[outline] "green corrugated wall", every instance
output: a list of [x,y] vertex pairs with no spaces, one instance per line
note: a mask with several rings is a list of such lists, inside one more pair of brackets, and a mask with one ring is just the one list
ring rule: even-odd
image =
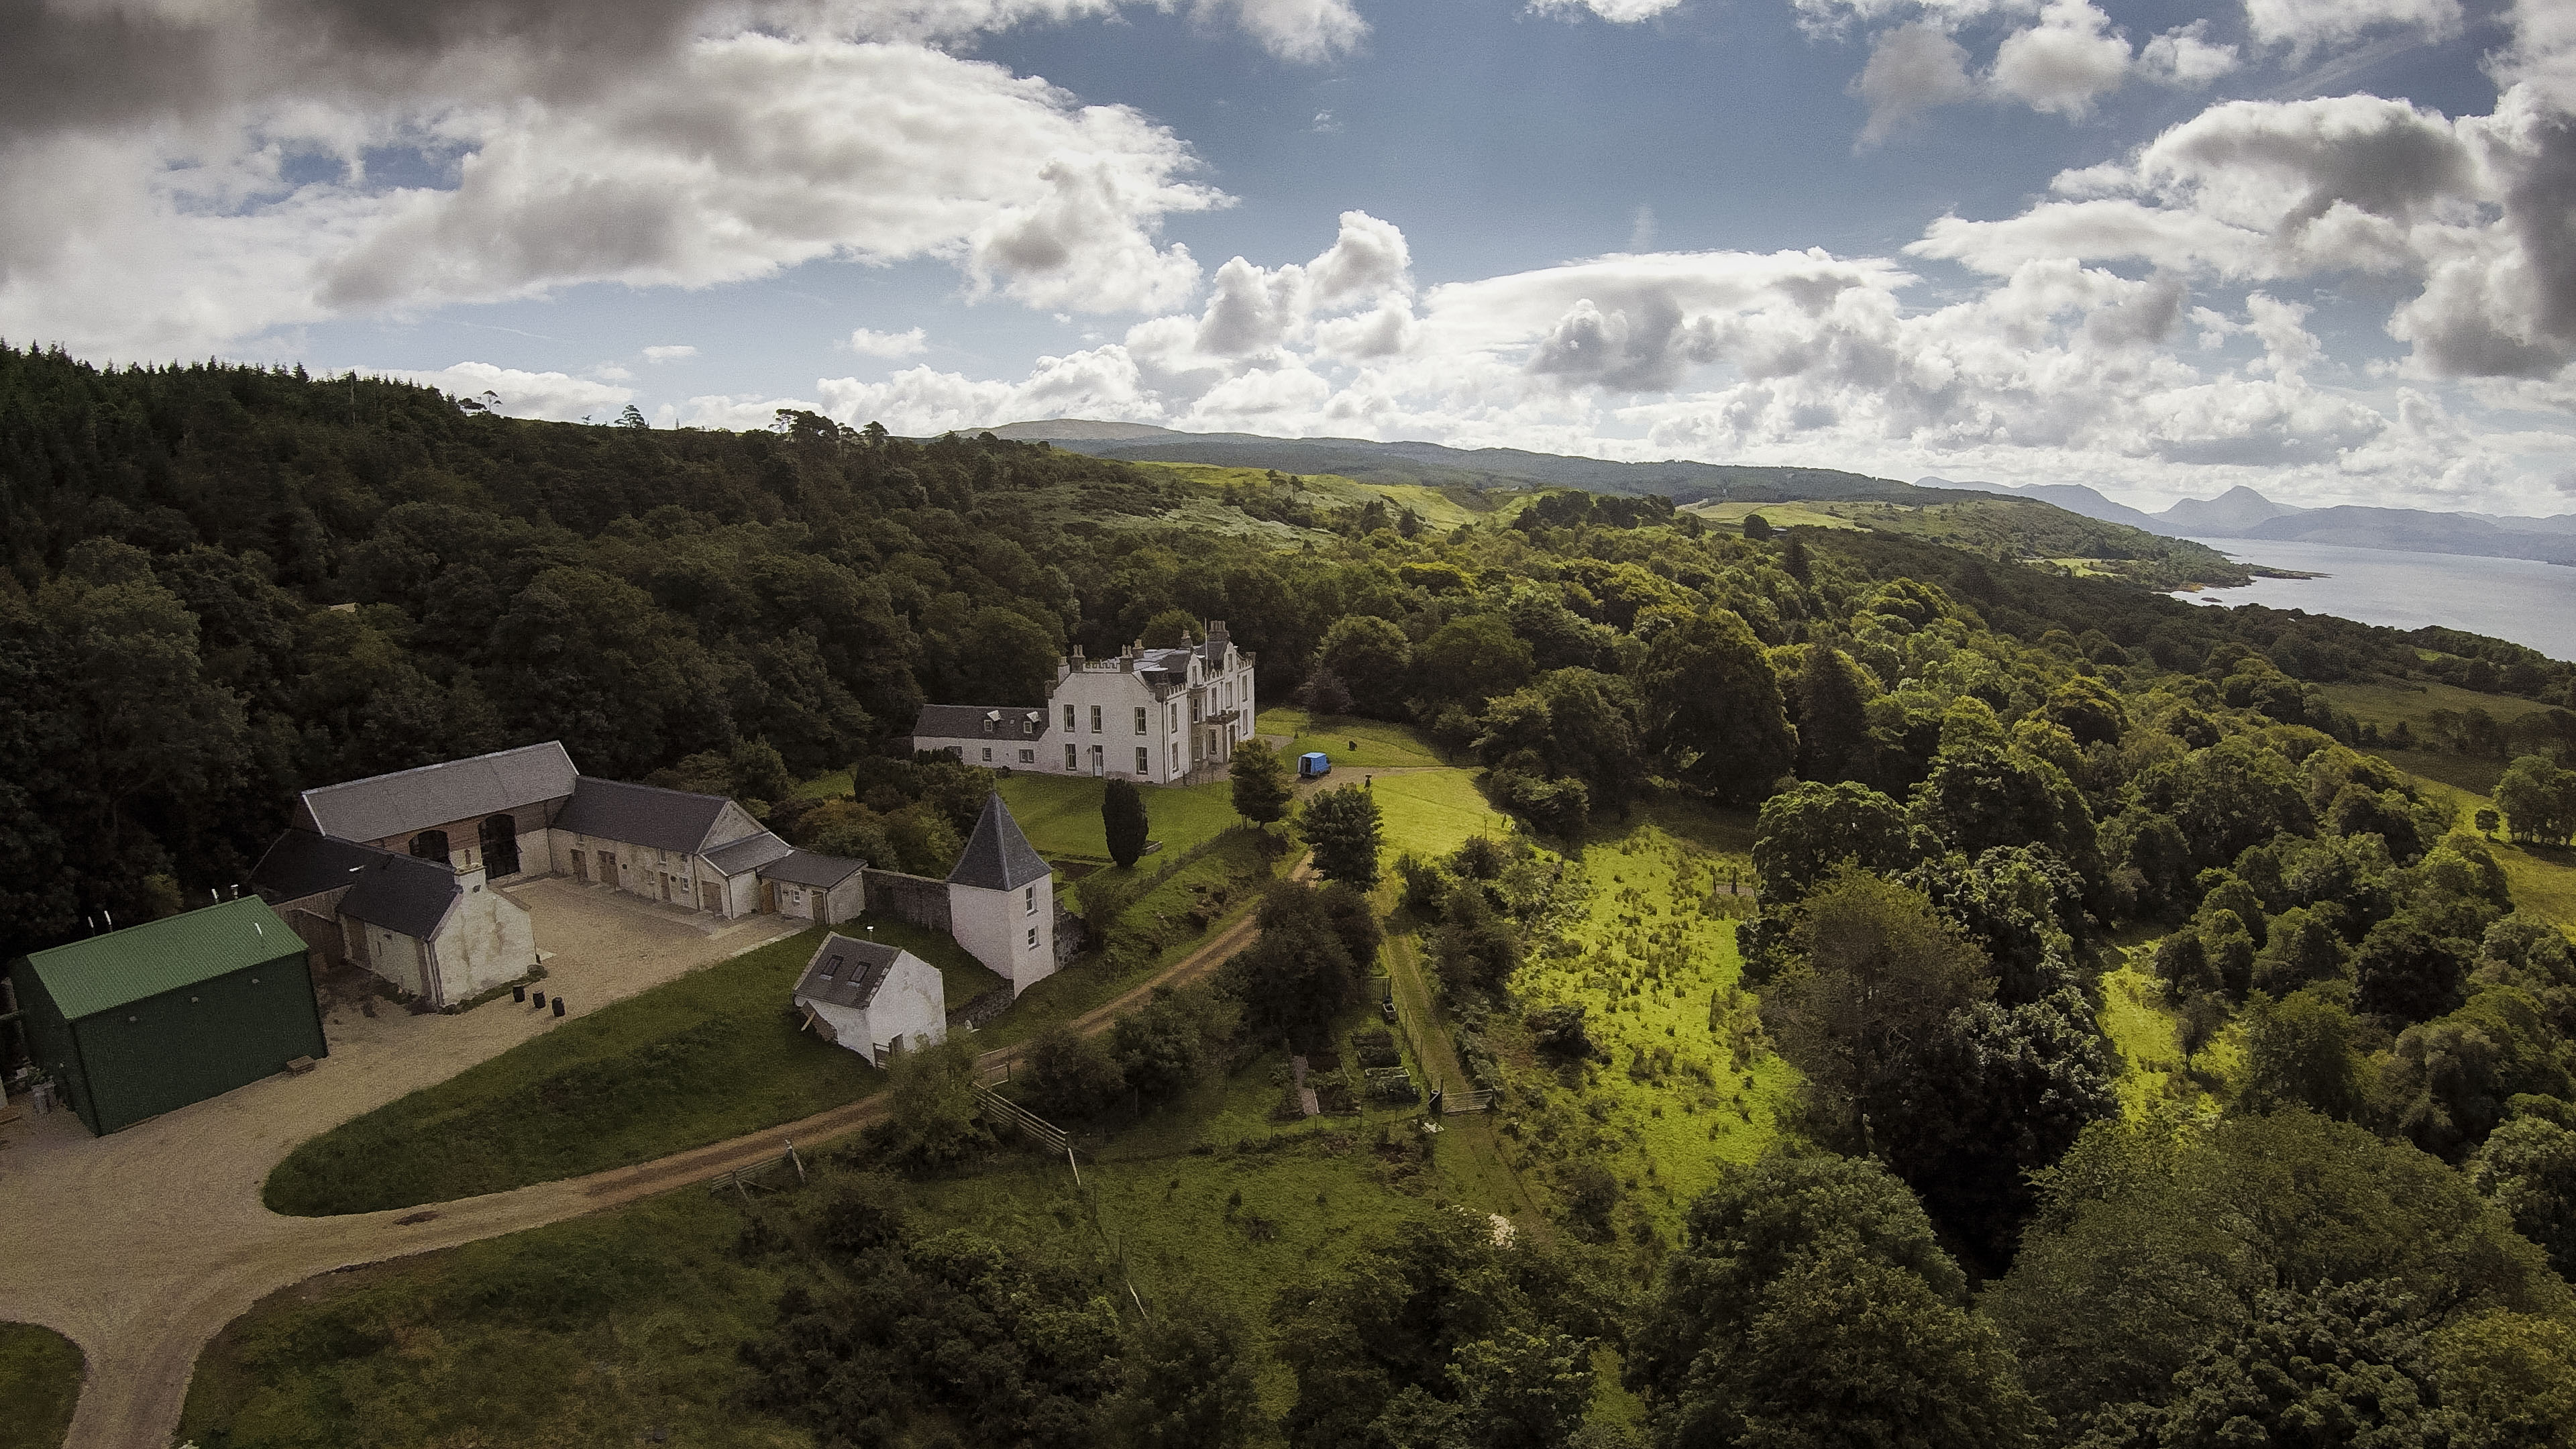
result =
[[[72,1106],[94,1132],[104,1134],[274,1074],[297,1056],[323,1057],[327,1050],[304,952],[299,949],[276,960],[64,1024],[49,995],[29,1005],[40,1062],[66,1085]],[[22,991],[36,973],[21,970]]]

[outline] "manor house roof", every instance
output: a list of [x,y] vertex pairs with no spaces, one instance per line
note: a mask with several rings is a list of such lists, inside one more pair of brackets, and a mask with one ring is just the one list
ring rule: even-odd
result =
[[982,738],[1022,740],[1041,738],[1046,734],[1049,722],[1047,710],[1018,707],[928,704],[923,706],[911,734],[917,738],[954,739]]

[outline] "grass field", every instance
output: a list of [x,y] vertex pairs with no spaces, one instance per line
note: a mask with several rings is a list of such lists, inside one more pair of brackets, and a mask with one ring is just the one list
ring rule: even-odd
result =
[[1280,706],[1260,710],[1255,728],[1264,738],[1290,740],[1281,750],[1293,774],[1296,756],[1320,750],[1329,757],[1337,777],[1346,769],[1419,768],[1449,764],[1408,725],[1348,716],[1317,716],[1299,708]]
[[313,1279],[269,1297],[230,1327],[203,1353],[190,1386],[179,1435],[206,1449],[382,1449],[667,1443],[721,1449],[807,1449],[810,1436],[732,1402],[750,1378],[735,1358],[737,1344],[770,1323],[783,1276],[769,1265],[743,1263],[730,1251],[743,1226],[739,1207],[692,1187],[615,1211],[439,1253]]
[[1499,839],[1514,833],[1514,821],[1496,809],[1477,791],[1472,773],[1457,769],[1376,776],[1367,787],[1375,799],[1381,814],[1382,861],[1390,864],[1397,855],[1407,851],[1425,858],[1446,855],[1478,833]]
[[[1560,888],[1583,892],[1582,914],[1567,932],[1573,954],[1529,962],[1515,982],[1520,999],[1532,1008],[1558,1002],[1581,1003],[1596,1059],[1551,1073],[1527,1054],[1526,1033],[1494,1032],[1517,1081],[1512,1116],[1501,1129],[1516,1145],[1507,1151],[1525,1180],[1546,1181],[1565,1164],[1593,1160],[1611,1169],[1631,1217],[1669,1241],[1689,1200],[1714,1183],[1722,1164],[1752,1161],[1774,1142],[1797,1083],[1794,1069],[1770,1050],[1762,1035],[1752,994],[1742,991],[1733,916],[1720,914],[1712,893],[1725,877],[1723,859],[1649,822],[1592,842]],[[1567,1076],[1581,1078],[1580,1106]]]
[[304,1143],[270,1175],[263,1196],[273,1210],[298,1216],[358,1212],[450,1200],[642,1161],[827,1110],[878,1089],[884,1079],[859,1056],[799,1030],[788,995],[820,938],[809,931],[691,974],[562,1025],[437,1085],[400,1099]]
[[[1000,781],[1001,794],[1025,834],[1042,855],[1103,862],[1109,859],[1100,807],[1106,781],[1095,777],[1013,774]],[[1161,841],[1165,852],[1186,852],[1241,821],[1232,808],[1230,785],[1221,781],[1194,787],[1148,786],[1140,788],[1150,824],[1150,838]]]
[[1798,503],[1721,502],[1688,505],[1682,511],[1695,514],[1711,522],[1740,530],[1743,518],[1749,514],[1760,513],[1775,529],[1802,526],[1858,531],[1864,526],[1820,508]]
[[77,1401],[85,1372],[84,1356],[76,1345],[52,1330],[33,1324],[0,1323],[0,1409],[0,1449],[61,1449]]
[[[1411,509],[1429,525],[1444,531],[1475,521],[1486,515],[1469,504],[1472,497],[1416,484],[1374,484],[1334,474],[1293,474],[1299,487],[1336,508],[1363,506],[1371,496]],[[1160,472],[1198,488],[1216,490],[1231,484],[1239,486],[1266,484],[1267,470],[1195,463],[1155,462],[1137,464],[1150,472]]]
[[2507,722],[2546,707],[2512,696],[2479,693],[2436,681],[2376,681],[2367,683],[2348,682],[2321,686],[2330,701],[2362,722],[2375,724],[2384,730],[2403,720],[2420,735],[2427,729],[2432,711],[2447,710],[2463,713],[2472,708],[2482,709],[2498,720]]

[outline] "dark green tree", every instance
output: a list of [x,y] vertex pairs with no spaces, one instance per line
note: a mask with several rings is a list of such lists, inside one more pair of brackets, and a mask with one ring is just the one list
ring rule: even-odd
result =
[[1838,866],[1848,864],[1875,871],[1898,869],[1908,859],[1906,814],[1895,801],[1863,784],[1801,782],[1762,802],[1751,857],[1765,900],[1788,904],[1800,900]]
[[1846,655],[1824,643],[1809,644],[1799,683],[1797,774],[1807,781],[1867,780],[1875,777],[1874,747],[1867,712],[1869,690],[1857,666]]
[[1038,1035],[1029,1046],[1027,1074],[1032,1106],[1043,1115],[1066,1121],[1086,1119],[1101,1111],[1124,1092],[1125,1082],[1119,1067],[1097,1037],[1078,1034],[1060,1022]]
[[1245,1016],[1273,1042],[1284,1036],[1296,1048],[1320,1045],[1336,1013],[1352,999],[1361,971],[1323,893],[1296,881],[1280,881],[1264,895],[1257,917],[1261,933],[1252,945],[1231,959],[1224,970],[1227,988],[1243,1005]]
[[1646,747],[1660,754],[1680,781],[1728,803],[1748,804],[1762,799],[1793,764],[1796,738],[1788,722],[1779,683],[1752,632],[1738,614],[1722,609],[1672,621],[1653,636],[1639,669],[1642,735]]
[[1311,847],[1317,872],[1328,879],[1342,881],[1364,890],[1373,888],[1378,878],[1381,829],[1380,813],[1372,792],[1355,784],[1315,793],[1305,801],[1298,822],[1299,832]]
[[2576,1271],[2576,1131],[2569,1130],[2566,1119],[2576,1114],[2560,1101],[2525,1098],[2514,1104],[2519,1110],[2492,1133],[2467,1166],[2475,1188],[2507,1215],[2521,1234],[2542,1249],[2563,1277]]
[[1120,1449],[1233,1449],[1249,1442],[1263,1425],[1250,1342],[1245,1326],[1209,1294],[1183,1292],[1170,1294],[1153,1315],[1128,1329],[1116,1365],[1119,1389],[1101,1405],[1099,1442]]
[[975,1053],[962,1034],[939,1043],[899,1053],[889,1064],[891,1114],[887,1123],[891,1158],[917,1171],[936,1173],[951,1169],[989,1142],[974,1093]]
[[2246,1073],[2235,1104],[2242,1110],[2261,1114],[2299,1106],[2339,1120],[2361,1119],[2368,1107],[2364,1029],[2342,1002],[2346,992],[2314,987],[2298,990],[2276,1002],[2258,993],[2243,1015]]
[[1265,741],[1256,737],[1237,742],[1229,768],[1231,803],[1239,816],[1257,826],[1267,826],[1283,819],[1293,798],[1293,788],[1277,752]]
[[1141,794],[1133,783],[1125,778],[1115,777],[1106,780],[1101,807],[1104,830],[1109,853],[1118,866],[1132,869],[1143,854],[1149,839],[1150,823]]
[[1402,629],[1387,619],[1366,614],[1351,614],[1334,621],[1317,647],[1315,662],[1338,680],[1361,713],[1385,717],[1400,717],[1412,659],[1412,648]]

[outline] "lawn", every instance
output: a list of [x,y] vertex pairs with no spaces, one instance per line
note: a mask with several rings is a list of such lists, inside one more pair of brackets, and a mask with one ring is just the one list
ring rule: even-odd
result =
[[2321,686],[2330,701],[2363,722],[2376,724],[2384,730],[2403,720],[2420,735],[2425,732],[2435,709],[2463,713],[2472,708],[2482,709],[2501,722],[2546,708],[2519,697],[2481,693],[2434,681],[2410,682],[2376,681],[2368,683],[2340,683]]
[[1281,750],[1293,774],[1296,756],[1319,751],[1327,754],[1337,776],[1349,769],[1420,768],[1449,764],[1409,726],[1350,716],[1315,716],[1300,708],[1280,706],[1260,710],[1256,724],[1257,732],[1274,742],[1284,738],[1290,741]]
[[1684,510],[1712,522],[1740,530],[1743,517],[1757,512],[1776,529],[1802,526],[1859,531],[1865,526],[1817,507],[1791,502],[1738,502],[1690,504]]
[[1382,860],[1389,862],[1404,851],[1426,858],[1449,854],[1471,836],[1482,834],[1499,839],[1514,833],[1514,821],[1491,805],[1476,788],[1473,773],[1462,770],[1439,770],[1376,776],[1366,787],[1376,800],[1381,816]]
[[439,1084],[399,1099],[304,1143],[270,1175],[263,1196],[273,1210],[298,1216],[358,1212],[449,1200],[641,1162],[827,1110],[874,1091],[884,1080],[863,1058],[800,1030],[788,997],[821,936],[809,931],[704,969],[571,1021]]
[[63,1444],[82,1386],[86,1360],[77,1346],[53,1330],[32,1324],[0,1323],[0,1404],[7,1408],[0,1416],[0,1449],[58,1449]]
[[[1043,856],[1097,862],[1110,860],[1100,808],[1107,781],[1096,777],[1014,774],[1001,779],[999,788],[1018,825]],[[1232,806],[1230,785],[1221,781],[1197,786],[1144,786],[1139,789],[1150,823],[1150,838],[1162,842],[1163,852],[1184,853],[1240,822]]]

